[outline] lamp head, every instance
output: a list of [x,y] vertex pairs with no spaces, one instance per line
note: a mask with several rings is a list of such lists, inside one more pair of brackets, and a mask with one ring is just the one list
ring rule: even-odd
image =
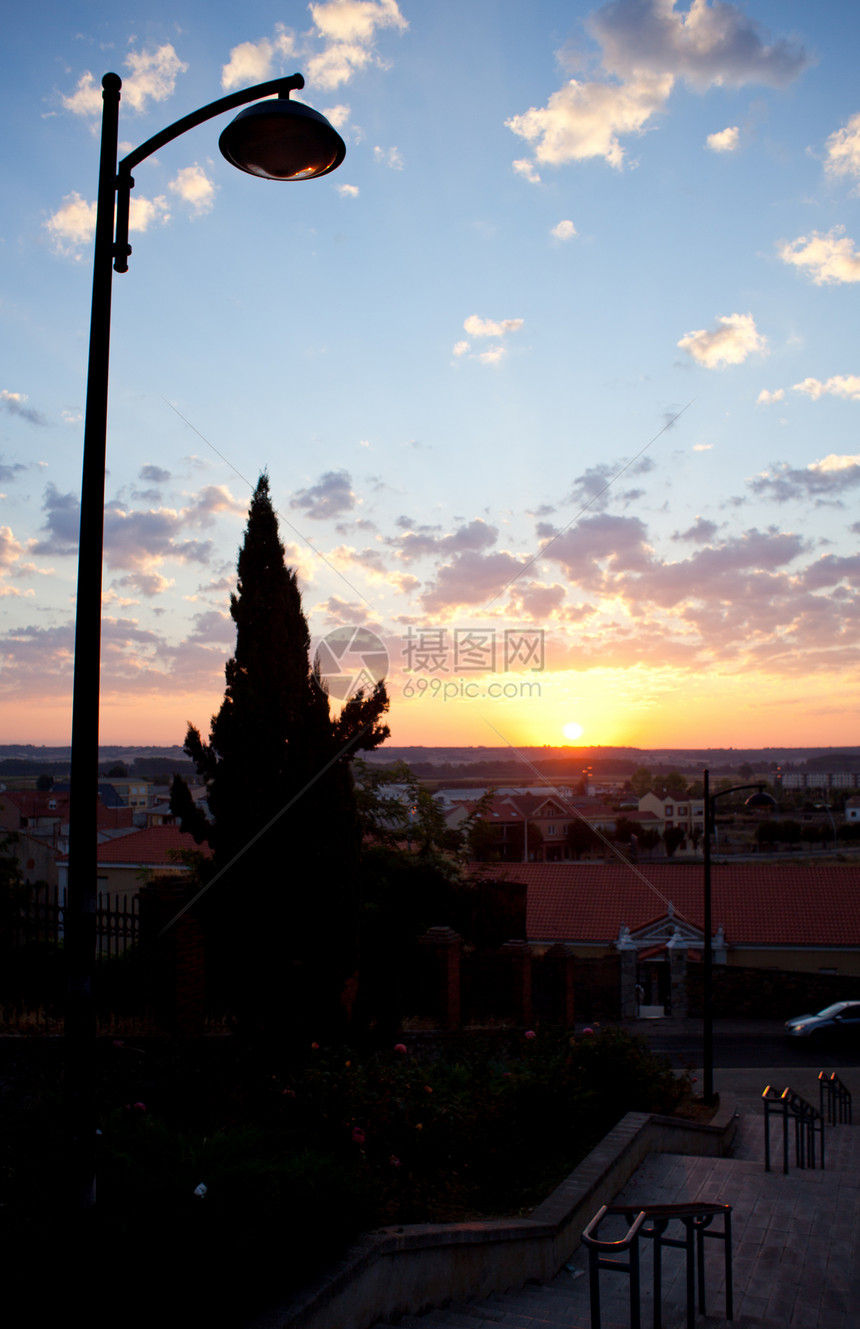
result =
[[291,101],[288,94],[256,103],[242,110],[220,135],[219,147],[224,157],[237,168],[264,179],[290,181],[316,178],[335,170],[345,158],[346,149],[343,140],[327,119],[317,111],[301,103]]
[[745,801],[745,806],[749,808],[767,808],[771,809],[777,806],[776,800],[763,789],[760,789]]

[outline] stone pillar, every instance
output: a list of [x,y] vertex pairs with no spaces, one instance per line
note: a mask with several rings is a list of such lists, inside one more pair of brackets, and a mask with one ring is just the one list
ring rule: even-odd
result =
[[524,1028],[530,1027],[533,1021],[532,984],[532,960],[531,949],[525,940],[508,940],[502,948],[502,953],[510,957],[514,1019],[517,1025]]
[[419,944],[430,949],[433,955],[438,1006],[443,1027],[450,1031],[458,1029],[461,1023],[461,993],[460,986],[461,936],[449,927],[432,927],[420,939]]
[[670,973],[670,1014],[673,1018],[686,1019],[689,1012],[689,998],[687,986],[687,961],[688,943],[681,935],[680,930],[676,927],[667,945]]
[[199,921],[190,909],[176,918],[189,896],[189,884],[182,879],[167,878],[147,884],[140,890],[141,947],[150,960],[158,1018],[165,1026],[184,1036],[202,1034],[205,1015],[205,960],[203,931]]
[[636,1019],[639,1014],[639,1006],[636,993],[638,954],[638,949],[631,937],[629,926],[622,924],[615,945],[620,957],[620,1013],[622,1019]]
[[546,960],[552,964],[553,1016],[553,1022],[561,1025],[566,1028],[573,1028],[575,1021],[574,977],[575,957],[572,947],[564,943],[554,943],[546,953]]

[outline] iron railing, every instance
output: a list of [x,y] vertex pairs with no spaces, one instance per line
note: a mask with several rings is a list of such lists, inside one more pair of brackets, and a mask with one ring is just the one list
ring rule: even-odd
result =
[[828,1125],[852,1124],[852,1095],[835,1072],[829,1073],[821,1071],[818,1078],[819,1082],[820,1114],[826,1120]]
[[781,1094],[769,1085],[763,1090],[765,1165],[765,1170],[770,1171],[771,1154],[770,1143],[770,1122],[772,1115],[782,1119],[783,1127],[783,1173],[789,1174],[789,1148],[790,1122],[793,1122],[795,1142],[795,1161],[797,1168],[816,1168],[816,1135],[820,1143],[820,1167],[825,1168],[825,1148],[824,1115],[788,1086]]
[[[725,1287],[726,1319],[733,1320],[733,1295],[731,1233],[731,1206],[713,1203],[692,1203],[637,1206],[602,1206],[583,1233],[583,1242],[589,1253],[589,1278],[591,1317],[591,1329],[601,1329],[600,1290],[599,1270],[608,1269],[627,1274],[630,1279],[630,1329],[641,1329],[639,1239],[644,1238],[653,1240],[653,1329],[660,1329],[662,1322],[662,1253],[666,1246],[685,1250],[686,1282],[686,1329],[693,1329],[697,1302],[700,1315],[706,1313],[704,1238],[723,1240],[725,1253]],[[627,1232],[617,1240],[598,1237],[598,1230],[604,1219],[612,1215],[623,1215],[628,1225]],[[667,1226],[674,1221],[681,1221],[685,1230],[683,1238],[666,1237]],[[722,1230],[710,1230],[713,1219],[723,1218]]]

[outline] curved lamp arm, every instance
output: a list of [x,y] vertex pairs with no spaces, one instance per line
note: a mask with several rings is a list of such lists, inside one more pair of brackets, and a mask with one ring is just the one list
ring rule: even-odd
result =
[[135,182],[131,174],[135,166],[179,136],[218,115],[243,105],[275,95],[288,99],[290,91],[304,88],[304,78],[300,73],[290,76],[268,81],[223,97],[184,117],[146,141],[118,163],[115,186],[117,194],[116,219],[116,239],[113,247],[114,271],[121,273],[128,271],[127,260],[132,251],[128,243],[130,194]]

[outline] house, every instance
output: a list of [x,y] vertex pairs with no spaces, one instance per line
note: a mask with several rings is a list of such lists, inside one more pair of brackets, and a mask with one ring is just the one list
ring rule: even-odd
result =
[[847,822],[856,822],[860,821],[860,797],[854,796],[846,799],[844,806],[845,810],[844,814]]
[[[569,827],[577,823],[584,823],[604,834],[614,832],[618,814],[611,808],[591,799],[566,797],[554,791],[496,795],[482,819],[497,828],[496,837],[499,851],[507,861],[550,862],[569,861],[577,856],[568,842]],[[447,815],[448,825],[458,825],[475,811],[476,804],[463,802],[456,805]]]
[[[619,949],[619,941],[633,945],[643,959],[663,953],[671,940],[687,946],[691,958],[700,958],[703,946],[703,870],[697,864],[544,864],[473,864],[472,873],[476,879],[517,881],[527,888],[526,930],[528,943],[539,952],[560,941],[569,944],[582,957],[608,956]],[[860,864],[795,865],[721,864],[712,868],[712,942],[715,962],[731,966],[842,974],[860,977]]]
[[696,838],[704,832],[704,798],[692,799],[686,796],[678,797],[670,794],[660,795],[650,791],[638,800],[639,811],[650,813],[657,819],[657,828],[662,834],[666,829],[675,828],[682,830],[686,836]]
[[[166,825],[137,830],[111,839],[98,845],[97,856],[98,893],[108,896],[111,904],[124,904],[134,896],[147,879],[152,877],[181,876],[188,873],[190,869],[181,859],[182,852],[196,852],[210,858],[211,852],[207,844],[197,845],[190,834],[182,833],[177,826]],[[60,868],[60,891],[64,895],[68,874],[68,858],[65,856]]]

